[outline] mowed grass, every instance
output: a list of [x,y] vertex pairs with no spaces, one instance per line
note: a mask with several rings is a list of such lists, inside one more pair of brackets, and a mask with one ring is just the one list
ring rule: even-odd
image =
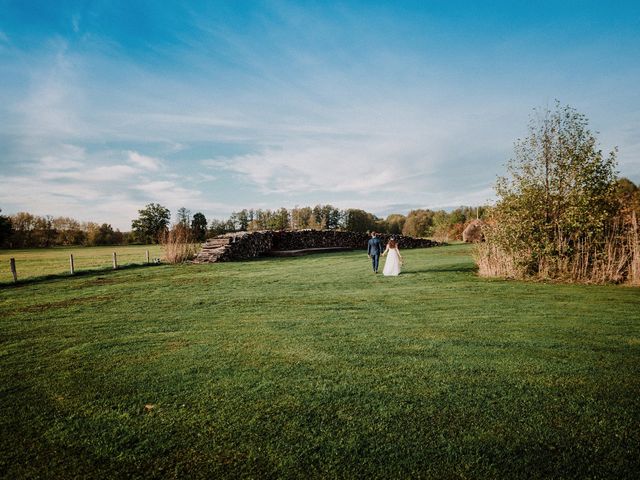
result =
[[150,259],[162,257],[162,248],[158,245],[131,245],[123,246],[83,247],[76,246],[34,249],[0,249],[0,285],[13,282],[13,278],[10,268],[10,258],[15,258],[18,280],[28,280],[48,276],[70,274],[70,254],[74,255],[74,266],[77,273],[83,273],[89,270],[109,269],[113,267],[112,254],[116,251],[118,266],[127,266],[146,263],[146,249],[150,254]]
[[478,279],[467,245],[405,251],[406,271],[397,279],[372,275],[363,251],[210,265],[163,266],[119,271],[0,288],[0,471],[8,478],[241,478],[633,478],[640,464],[640,289],[614,286],[579,286]]

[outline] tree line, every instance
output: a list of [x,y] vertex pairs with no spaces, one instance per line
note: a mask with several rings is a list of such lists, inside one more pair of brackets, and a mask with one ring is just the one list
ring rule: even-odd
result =
[[93,222],[80,222],[72,218],[66,217],[39,216],[26,212],[20,212],[11,216],[0,215],[0,248],[20,248],[83,245],[89,246],[126,244],[131,242],[131,234],[113,228],[110,224],[104,223],[100,224]]
[[132,220],[131,231],[123,232],[106,223],[83,222],[67,217],[40,216],[22,212],[12,215],[0,215],[0,248],[23,248],[80,245],[86,246],[160,243],[170,230],[176,227],[187,233],[191,241],[200,242],[211,236],[240,231],[322,229],[363,232],[374,231],[420,237],[431,237],[444,241],[460,239],[464,226],[472,219],[485,216],[488,207],[461,207],[449,212],[442,210],[418,209],[410,211],[407,215],[395,214],[382,218],[361,209],[339,209],[329,204],[303,207],[272,209],[245,209],[232,213],[228,219],[208,219],[200,212],[193,213],[183,206],[176,213],[176,220],[172,228],[170,209],[156,203],[150,203],[138,211],[138,218]]
[[[325,229],[358,232],[376,231],[381,233],[398,234],[419,237],[431,237],[445,241],[461,239],[464,227],[472,219],[483,218],[489,207],[460,207],[449,212],[442,210],[418,209],[410,211],[407,215],[399,214],[391,214],[385,218],[381,218],[369,212],[359,209],[339,209],[329,204],[321,205],[289,208],[274,209],[244,209],[234,213],[227,219],[212,219],[205,230],[203,226],[207,221],[201,213],[196,213],[191,221],[191,228],[196,239],[201,240],[205,237],[240,231]],[[189,211],[181,208],[182,212],[179,216],[179,223],[189,226]],[[194,226],[196,217],[201,220]]]

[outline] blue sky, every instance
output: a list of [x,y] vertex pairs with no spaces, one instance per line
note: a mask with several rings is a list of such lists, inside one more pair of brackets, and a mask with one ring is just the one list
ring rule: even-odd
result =
[[524,135],[533,108],[552,106],[555,98],[587,115],[604,151],[618,145],[620,174],[640,183],[640,2],[514,2],[428,1],[416,2],[285,2],[55,1],[0,1],[0,207],[4,213],[28,212],[110,223],[125,231],[145,203],[158,202],[174,211],[183,206],[220,219],[241,208],[277,208],[329,203],[344,208],[362,208],[380,215],[422,207],[443,208],[491,202],[495,179],[512,153],[513,140]]

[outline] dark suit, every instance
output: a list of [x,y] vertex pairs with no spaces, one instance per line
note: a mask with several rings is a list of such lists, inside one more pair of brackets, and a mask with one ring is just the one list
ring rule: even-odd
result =
[[384,252],[384,248],[379,238],[373,236],[368,242],[368,254],[372,259],[372,263],[373,271],[377,273],[378,269],[380,255]]

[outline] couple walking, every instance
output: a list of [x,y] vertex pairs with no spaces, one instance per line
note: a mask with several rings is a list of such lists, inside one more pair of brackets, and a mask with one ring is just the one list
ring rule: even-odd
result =
[[373,270],[377,275],[378,271],[379,259],[381,255],[387,257],[383,269],[383,275],[388,276],[397,276],[400,272],[400,268],[402,264],[402,260],[397,243],[392,237],[383,252],[383,246],[381,241],[376,232],[372,232],[371,237],[368,243],[368,255],[372,262]]

